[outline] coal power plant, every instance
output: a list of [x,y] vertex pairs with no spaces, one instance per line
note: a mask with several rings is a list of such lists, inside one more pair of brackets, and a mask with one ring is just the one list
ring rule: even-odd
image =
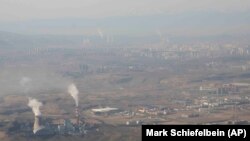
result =
[[[32,125],[31,124],[23,123],[18,123],[19,125],[17,126],[23,127],[20,129],[24,131],[18,131],[20,132],[24,132],[26,136],[36,136],[45,137],[57,135],[61,135],[84,136],[88,131],[96,129],[95,125],[91,125],[84,122],[83,118],[80,115],[79,110],[78,93],[79,93],[77,88],[74,83],[68,86],[68,92],[73,98],[75,102],[75,109],[76,110],[71,113],[74,114],[74,118],[65,118],[61,116],[55,118],[57,118],[56,120],[48,116],[48,117],[44,116],[41,112],[39,108],[43,106],[43,103],[38,100],[34,98],[29,97],[28,100],[28,105],[32,110],[34,117],[33,127],[31,127]],[[59,123],[54,121],[60,121]]]

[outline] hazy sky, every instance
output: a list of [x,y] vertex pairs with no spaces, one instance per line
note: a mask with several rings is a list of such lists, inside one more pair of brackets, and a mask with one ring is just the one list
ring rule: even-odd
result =
[[[0,0],[0,24],[4,24],[18,22],[24,22],[38,20],[73,19],[71,18],[91,19],[98,20],[113,17],[124,17],[143,16],[168,15],[174,16],[176,15],[180,16],[188,13],[211,12],[216,12],[229,15],[233,13],[232,19],[234,18],[233,16],[238,16],[237,13],[250,14],[250,0]],[[247,26],[248,23],[238,23],[237,26]],[[49,28],[39,25],[46,30],[50,30]],[[22,25],[23,26],[18,28],[19,30],[21,28],[25,30],[26,27]],[[1,25],[4,27],[6,26],[6,29],[11,28],[5,25]],[[68,26],[67,32],[72,30]],[[81,27],[76,27],[79,28],[84,29],[82,25]],[[75,28],[72,31],[77,30],[80,30]],[[57,31],[62,29],[56,29]],[[17,27],[19,25],[14,25]]]
[[213,11],[227,12],[236,11],[241,11],[246,10],[250,8],[250,0],[0,0],[0,21],[14,21],[36,19],[44,19],[59,18],[72,17],[95,18],[100,18],[114,16],[146,15],[164,13],[162,12],[171,13],[194,11],[204,10]]

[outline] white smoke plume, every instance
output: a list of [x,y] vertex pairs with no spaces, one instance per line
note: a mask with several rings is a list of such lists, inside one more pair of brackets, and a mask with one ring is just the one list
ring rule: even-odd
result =
[[97,29],[98,34],[102,40],[104,37],[104,35],[101,29]]
[[19,82],[22,87],[24,88],[24,92],[26,93],[30,90],[32,79],[28,77],[24,76],[23,76],[20,81],[21,82]]
[[68,93],[72,96],[75,101],[75,104],[77,108],[79,103],[78,97],[78,94],[79,92],[76,86],[75,87],[75,83],[74,85],[73,83],[69,85],[68,88]]
[[32,110],[35,116],[40,116],[41,115],[40,108],[43,104],[36,99],[29,97],[29,100],[28,105],[31,109],[32,107]]
[[21,78],[20,82],[21,86],[26,86],[27,85],[32,81],[31,78],[27,77],[26,78],[25,76]]

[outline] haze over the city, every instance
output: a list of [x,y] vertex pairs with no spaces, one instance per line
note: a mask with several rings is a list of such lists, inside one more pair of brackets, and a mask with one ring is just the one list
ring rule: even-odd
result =
[[37,0],[0,0],[0,30],[28,34],[63,34],[70,35],[74,34],[81,35],[94,35],[101,31],[106,34],[117,35],[145,35],[149,35],[160,34],[187,36],[228,35],[233,35],[248,34],[250,31],[250,1],[246,0],[174,0],[127,0],[125,1],[117,0]]
[[194,125],[244,125],[250,125],[250,4],[250,0],[0,0],[0,141],[71,141],[141,141],[143,133],[142,125]]

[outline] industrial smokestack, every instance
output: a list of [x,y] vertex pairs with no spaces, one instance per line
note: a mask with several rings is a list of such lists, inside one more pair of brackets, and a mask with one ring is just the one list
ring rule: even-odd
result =
[[79,103],[78,94],[79,92],[76,86],[74,85],[76,84],[71,83],[73,84],[69,85],[68,90],[69,94],[72,96],[75,101],[75,112],[76,120],[76,124],[79,125],[79,112],[78,107]]
[[73,83],[69,85],[68,88],[68,93],[72,96],[75,101],[75,105],[77,108],[79,103],[78,96],[78,92],[79,94],[77,87],[76,88],[75,83],[74,85]]
[[34,124],[33,127],[33,133],[35,134],[40,130],[44,128],[44,126],[41,126],[39,122],[40,122],[40,116],[42,115],[40,111],[40,108],[42,105],[43,104],[36,99],[32,99],[34,98],[29,97],[29,101],[28,105],[32,110],[34,114],[35,118]]
[[41,115],[40,108],[43,104],[36,99],[34,99],[30,97],[29,96],[29,101],[28,105],[32,110],[35,116],[40,116]]
[[77,106],[75,109],[76,122],[77,125],[79,125],[79,111]]
[[41,126],[40,123],[40,117],[39,116],[35,116],[35,119],[33,129],[33,133],[35,134],[40,130],[44,128],[44,126]]

